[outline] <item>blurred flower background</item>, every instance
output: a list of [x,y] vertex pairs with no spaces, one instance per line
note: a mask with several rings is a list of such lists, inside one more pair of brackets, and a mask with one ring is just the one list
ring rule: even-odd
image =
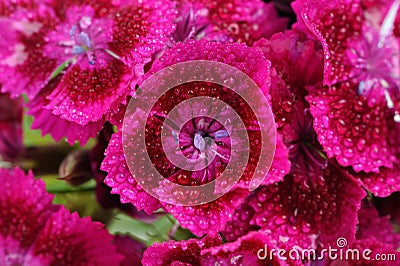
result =
[[[0,265],[316,265],[400,265],[400,77],[400,0],[278,0],[274,1],[246,0],[112,0],[0,0]],[[194,206],[172,205],[148,194],[131,173],[124,149],[129,148],[123,140],[123,120],[129,102],[137,100],[141,84],[160,70],[189,60],[208,60],[224,63],[240,70],[255,82],[268,102],[275,119],[276,147],[271,167],[260,187],[252,192],[247,188],[261,158],[261,130],[254,111],[242,98],[225,87],[211,82],[193,82],[174,87],[162,97],[146,121],[148,150],[151,157],[156,168],[165,179],[184,186],[196,186],[217,180],[227,165],[227,157],[234,156],[225,128],[211,119],[194,119],[185,136],[187,154],[194,156],[202,153],[205,135],[216,141],[220,154],[205,170],[192,172],[181,169],[170,162],[160,145],[162,123],[168,120],[166,113],[183,101],[198,96],[210,96],[225,102],[240,115],[249,135],[251,151],[244,174],[229,192],[212,202]],[[334,259],[318,255],[327,247],[350,249],[372,249],[371,258],[380,254],[394,254],[398,260]],[[259,251],[266,246],[270,249],[313,250],[318,256],[282,259],[277,254],[260,260]],[[346,238],[346,246],[338,246],[339,238]]]

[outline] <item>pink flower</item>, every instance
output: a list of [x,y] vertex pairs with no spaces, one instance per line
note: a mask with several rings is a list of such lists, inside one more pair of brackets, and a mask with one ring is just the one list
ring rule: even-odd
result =
[[[153,53],[163,47],[167,37],[174,28],[172,23],[175,13],[172,2],[155,0],[139,3],[134,1],[125,3],[104,1],[93,6],[88,2],[76,2],[70,1],[66,3],[55,1],[50,4],[37,7],[35,11],[22,8],[20,12],[13,13],[8,16],[16,26],[9,34],[14,36],[11,43],[15,47],[0,64],[2,89],[16,94],[25,92],[35,101],[32,112],[39,120],[35,125],[43,128],[44,134],[49,132],[57,139],[66,135],[70,144],[77,140],[84,142],[100,129],[105,120],[109,119],[113,112],[133,91],[134,86],[144,72],[143,66],[150,61]],[[53,126],[46,126],[44,120],[53,121]],[[28,14],[35,14],[27,21]],[[34,98],[39,95],[39,99]],[[16,79],[19,83],[15,84]]]
[[397,180],[399,175],[400,141],[398,133],[400,117],[399,112],[399,87],[400,83],[399,76],[399,39],[394,33],[394,26],[399,5],[399,1],[391,1],[387,4],[362,5],[361,1],[351,2],[305,1],[300,10],[304,21],[312,32],[318,37],[324,49],[325,61],[323,85],[309,87],[310,94],[307,99],[310,104],[310,111],[315,119],[314,128],[318,135],[318,139],[329,158],[336,158],[340,165],[352,167],[367,189],[379,196],[386,196],[399,189]]
[[[255,116],[249,105],[239,98],[231,91],[220,85],[215,85],[204,82],[184,83],[169,91],[159,99],[149,118],[148,154],[152,158],[154,167],[166,178],[171,181],[186,186],[193,186],[207,183],[214,180],[223,172],[230,156],[237,156],[230,151],[229,137],[223,126],[218,123],[207,118],[196,118],[183,126],[183,134],[179,134],[176,140],[181,142],[185,147],[184,152],[189,158],[196,159],[200,154],[208,152],[202,142],[206,136],[219,142],[217,158],[203,170],[188,171],[175,167],[167,158],[160,143],[160,126],[166,114],[181,102],[197,95],[216,97],[229,103],[239,114],[247,128],[254,128],[249,134],[250,142],[250,162],[257,162],[260,152],[260,137]],[[248,163],[245,171],[238,183],[233,189],[223,196],[209,203],[195,206],[181,206],[160,202],[147,193],[143,189],[132,176],[125,161],[133,161],[129,154],[125,160],[122,145],[122,132],[116,132],[112,138],[102,165],[102,170],[109,172],[104,182],[112,188],[112,193],[121,194],[121,202],[129,202],[149,213],[162,206],[167,211],[176,217],[182,226],[199,236],[205,233],[221,230],[230,218],[233,212],[249,194],[248,185],[257,163]],[[268,91],[268,76],[269,64],[258,50],[247,47],[243,44],[224,44],[202,41],[189,41],[175,45],[172,49],[166,51],[160,59],[155,62],[148,76],[153,74],[160,70],[177,63],[193,60],[210,60],[225,63],[237,68],[251,77],[263,90]],[[273,170],[265,179],[265,185],[281,180],[285,172],[289,167],[286,148],[280,143],[276,157],[282,165],[273,162]],[[134,137],[129,145],[135,146],[141,139]],[[170,138],[168,143],[174,143],[174,139]],[[141,114],[139,109],[136,114]]]
[[0,229],[0,265],[16,264],[29,265],[54,265],[61,259],[68,265],[117,265],[122,259],[112,244],[112,237],[99,222],[91,222],[90,218],[80,218],[77,213],[71,213],[62,206],[52,205],[53,197],[45,191],[44,181],[34,179],[32,172],[25,176],[22,170],[17,168],[13,170],[0,169],[0,176],[2,180],[0,188]]

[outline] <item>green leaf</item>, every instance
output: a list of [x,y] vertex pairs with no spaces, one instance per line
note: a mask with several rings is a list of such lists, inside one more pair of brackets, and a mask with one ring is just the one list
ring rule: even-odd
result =
[[110,233],[115,234],[128,234],[139,241],[149,246],[156,242],[160,242],[167,241],[169,233],[173,226],[173,218],[169,217],[169,215],[165,215],[161,217],[153,223],[146,223],[142,221],[136,220],[125,214],[119,213],[112,220],[107,227]]
[[39,177],[46,183],[46,188],[48,192],[53,194],[56,193],[66,193],[80,191],[94,190],[96,186],[96,180],[92,179],[79,186],[73,186],[66,182],[66,181],[58,179],[58,175],[45,175],[47,176],[43,176]]
[[67,60],[56,68],[56,70],[51,74],[50,79],[52,79],[56,77],[64,70],[68,67],[72,60],[70,59]]

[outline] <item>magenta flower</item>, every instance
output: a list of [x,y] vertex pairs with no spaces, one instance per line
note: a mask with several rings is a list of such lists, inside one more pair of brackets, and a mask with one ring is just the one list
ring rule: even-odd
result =
[[12,170],[0,169],[0,177],[2,181],[0,188],[0,207],[1,211],[0,220],[0,265],[56,265],[61,258],[66,265],[116,265],[123,259],[117,252],[115,247],[112,243],[112,237],[99,222],[91,222],[90,218],[80,218],[77,213],[71,213],[62,206],[52,205],[52,196],[45,191],[44,181],[36,180],[31,172],[27,176],[19,168]]
[[323,86],[309,87],[310,95],[307,99],[311,106],[310,110],[315,119],[314,126],[319,141],[323,147],[329,158],[336,158],[340,165],[352,167],[367,189],[379,196],[386,196],[400,188],[398,180],[400,165],[400,141],[398,133],[400,117],[399,92],[399,37],[393,34],[394,26],[399,6],[399,1],[391,1],[387,5],[375,3],[371,6],[348,2],[304,1],[300,11],[304,21],[321,42],[325,52],[325,62]]
[[7,161],[14,161],[23,154],[24,148],[22,141],[22,99],[17,99],[13,100],[6,94],[0,94],[0,161],[4,160]]
[[[41,127],[44,133],[50,133],[57,139],[66,135],[70,144],[77,140],[84,142],[102,127],[104,120],[109,119],[113,111],[126,100],[126,96],[133,93],[133,89],[143,72],[145,63],[149,62],[153,53],[163,47],[168,35],[174,30],[173,22],[175,11],[171,2],[154,0],[141,3],[134,1],[125,3],[119,2],[104,1],[93,6],[88,2],[77,2],[69,1],[65,3],[55,1],[47,5],[41,4],[31,10],[23,8],[3,19],[17,25],[6,33],[13,36],[12,43],[16,48],[5,55],[0,64],[2,90],[17,94],[25,91],[34,102],[31,112],[38,119],[34,127]],[[50,120],[52,125],[45,125]]]
[[[196,95],[213,96],[232,103],[232,107],[239,113],[248,128],[254,128],[256,121],[251,108],[222,86],[201,82],[185,83],[165,94],[160,100],[148,121],[151,134],[148,138],[149,156],[154,158],[154,166],[163,176],[173,182],[187,186],[193,186],[207,183],[217,178],[224,169],[231,152],[228,144],[224,144],[224,138],[228,138],[226,133],[219,123],[198,118],[183,127],[183,138],[179,139],[186,148],[187,156],[193,158],[208,150],[202,148],[202,139],[206,135],[220,142],[218,157],[206,169],[195,171],[188,171],[174,167],[165,156],[159,139],[160,121],[166,113],[180,102]],[[117,132],[112,137],[101,169],[109,173],[104,181],[112,188],[112,193],[121,194],[121,202],[130,202],[140,209],[150,213],[163,206],[165,210],[175,216],[183,227],[187,228],[197,235],[221,230],[230,218],[233,212],[249,194],[248,185],[256,163],[248,163],[246,170],[235,188],[220,198],[210,203],[196,206],[183,206],[168,204],[159,201],[145,192],[132,176],[125,161],[122,145],[122,132]],[[268,91],[268,78],[269,62],[265,60],[259,51],[239,44],[224,44],[202,41],[190,41],[175,46],[171,49],[166,51],[161,58],[154,63],[149,75],[176,63],[192,60],[210,60],[226,63],[238,68],[251,77],[263,90]],[[287,149],[278,141],[277,162],[273,162],[272,169],[264,181],[267,185],[281,180],[290,166],[287,157]],[[260,135],[255,130],[250,133],[250,162],[257,162],[260,150],[259,139]],[[210,123],[213,127],[206,127]],[[196,135],[192,132],[201,132]],[[174,93],[173,97],[168,93]],[[128,156],[127,161],[132,159]]]

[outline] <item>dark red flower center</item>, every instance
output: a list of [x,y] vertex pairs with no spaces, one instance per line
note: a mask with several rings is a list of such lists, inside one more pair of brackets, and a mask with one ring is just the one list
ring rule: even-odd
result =
[[[234,91],[219,85],[207,82],[189,82],[171,89],[158,99],[154,105],[146,124],[146,134],[145,138],[147,151],[154,166],[160,174],[171,181],[181,185],[194,186],[205,184],[218,178],[225,170],[231,158],[236,151],[232,150],[232,140],[228,128],[235,128],[235,123],[224,124],[226,120],[199,114],[192,114],[190,119],[177,118],[181,121],[181,126],[169,119],[168,114],[181,103],[196,97],[207,96],[215,98],[225,103],[235,110],[246,128],[249,137],[250,151],[246,174],[251,176],[257,164],[260,150],[261,136],[257,120],[249,105]],[[187,162],[194,162],[196,166],[193,170],[178,166],[171,161],[166,150],[172,153],[181,153]],[[221,109],[221,118],[226,114]],[[162,138],[167,137],[164,144]],[[185,109],[184,113],[191,112]],[[241,141],[239,137],[235,141]],[[167,147],[177,147],[172,149]]]

